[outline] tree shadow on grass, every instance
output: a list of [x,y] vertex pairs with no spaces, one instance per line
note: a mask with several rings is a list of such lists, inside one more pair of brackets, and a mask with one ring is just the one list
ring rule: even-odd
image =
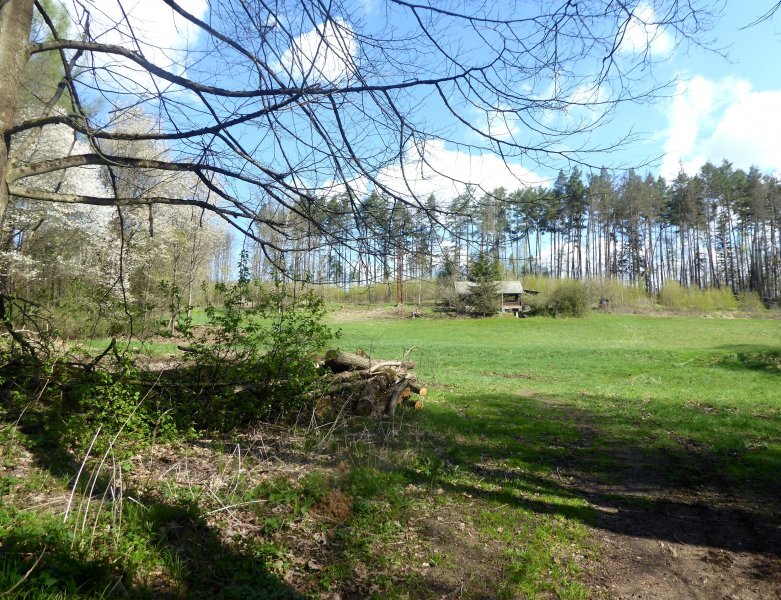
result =
[[[0,501],[0,594],[13,588],[11,597],[64,594],[88,598],[239,599],[299,599],[304,597],[269,570],[270,553],[262,547],[226,542],[217,530],[210,526],[195,503],[171,501],[130,489],[119,490],[113,478],[101,471],[93,478],[89,472],[95,467],[89,466],[76,483],[72,515],[65,524],[61,515],[44,516],[10,507],[4,510]],[[36,424],[32,415],[24,424],[29,433],[16,439],[31,456],[33,465],[57,477],[75,477],[81,465],[63,445],[61,439]],[[97,522],[94,510],[86,514],[87,499],[94,507],[103,503],[102,515]],[[16,425],[16,418],[2,412],[7,427]],[[119,500],[122,496],[122,519],[116,517]]]
[[728,346],[721,346],[719,350],[724,350],[729,353],[719,359],[717,365],[721,367],[733,370],[748,370],[781,376],[781,349],[772,346],[762,345],[732,345]]
[[[434,475],[432,484],[458,494],[465,494],[499,505],[516,506],[539,514],[554,514],[623,535],[703,546],[737,552],[752,552],[781,557],[781,482],[778,477],[781,454],[773,447],[739,453],[721,452],[689,440],[686,430],[668,431],[673,442],[661,445],[658,439],[647,438],[648,426],[635,423],[627,414],[598,415],[558,400],[495,394],[481,395],[479,410],[474,408],[474,398],[456,399],[456,406],[468,406],[466,413],[444,412],[427,417],[438,431],[434,443],[446,465]],[[751,431],[731,431],[731,435],[751,437]],[[472,474],[467,478],[451,476],[454,470]]]
[[[185,505],[159,502],[128,512],[123,523],[123,546],[109,555],[100,548],[105,541],[74,538],[71,523],[63,524],[60,519],[35,523],[5,522],[7,530],[0,548],[0,557],[3,567],[0,577],[0,592],[11,590],[18,595],[42,593],[46,595],[69,594],[90,598],[220,599],[296,600],[304,598],[297,591],[280,580],[266,568],[265,556],[253,554],[251,550],[227,546],[199,514],[196,508]],[[156,567],[150,573],[134,569],[136,561],[147,561],[145,567]],[[127,557],[117,556],[117,552],[127,552]]]

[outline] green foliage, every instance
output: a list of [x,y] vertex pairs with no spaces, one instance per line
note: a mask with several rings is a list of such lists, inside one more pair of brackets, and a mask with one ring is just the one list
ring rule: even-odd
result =
[[[156,439],[160,441],[170,441],[177,435],[177,427],[170,410],[166,410],[155,402],[157,396],[142,380],[142,373],[129,360],[122,360],[115,370],[98,369],[74,375],[63,381],[62,405],[48,415],[48,427],[58,429],[62,423],[62,434],[68,446],[86,449],[92,436],[99,430],[103,433],[96,437],[92,452],[101,454],[111,449],[118,456],[127,455]],[[121,433],[121,439],[119,445],[113,442]]]
[[96,456],[111,451],[113,457],[126,457],[155,440],[165,441],[174,439],[180,429],[174,419],[174,412],[159,403],[160,397],[154,390],[154,384],[145,380],[143,371],[134,366],[127,358],[110,365],[74,364],[60,358],[43,362],[15,358],[0,369],[0,383],[5,392],[2,408],[7,419],[39,432],[35,437],[37,446],[41,452],[49,452],[48,461],[52,463],[59,461],[65,466],[69,463],[68,452],[83,454],[91,447],[90,454]]
[[557,317],[563,316],[568,317],[584,317],[588,313],[590,305],[590,299],[588,291],[583,282],[578,280],[561,280],[556,286],[547,303],[547,308],[550,314]]
[[[75,536],[71,528],[53,515],[42,515],[0,506],[0,537],[3,541],[0,550],[0,592],[13,591],[5,597],[24,598],[55,598],[62,597],[99,598],[116,584],[116,579],[109,564],[90,554]],[[23,579],[28,570],[31,575]]]
[[195,394],[191,407],[196,427],[212,427],[224,430],[258,422],[263,419],[291,416],[311,406],[312,393],[320,382],[316,356],[335,335],[324,323],[325,303],[310,291],[292,295],[278,281],[272,289],[264,288],[259,281],[250,279],[243,261],[239,281],[233,285],[215,284],[215,295],[221,302],[221,307],[208,306],[206,312],[210,327],[208,335],[192,344],[191,353],[195,361]]
[[476,257],[474,257],[469,267],[467,279],[472,282],[477,283],[488,281],[493,282],[498,281],[501,276],[501,272],[498,261],[493,257],[482,251],[480,251]]
[[664,285],[659,294],[659,301],[662,306],[669,308],[688,308],[688,296],[687,291],[679,282],[672,280],[668,280]]
[[463,310],[462,300],[457,293],[455,288],[455,284],[458,278],[459,269],[449,253],[445,253],[443,259],[443,263],[437,274],[436,281],[436,297],[438,302],[446,307],[450,310]]
[[467,278],[473,285],[466,301],[471,313],[480,316],[486,316],[496,314],[499,310],[499,295],[497,283],[501,276],[499,265],[496,259],[481,251],[471,262]]
[[68,292],[60,295],[55,302],[48,304],[52,323],[58,335],[65,339],[73,339],[87,337],[109,337],[125,335],[129,332],[132,322],[138,316],[132,306],[125,303],[121,295],[116,291],[88,281],[70,281]]
[[264,531],[269,534],[282,529],[303,516],[321,499],[328,493],[328,483],[322,475],[316,472],[303,477],[293,484],[287,477],[281,477],[265,481],[248,492],[244,497],[250,501],[261,499],[266,500],[271,504],[259,503],[253,505],[258,515],[263,519]]
[[[8,420],[21,419],[20,424],[42,431],[41,446],[57,446],[56,458],[67,466],[69,450],[82,455],[89,449],[93,456],[111,452],[113,457],[125,457],[155,440],[164,442],[203,428],[224,431],[270,419],[291,417],[312,406],[321,379],[316,360],[319,352],[334,335],[323,323],[324,302],[310,292],[291,295],[279,284],[270,290],[250,281],[245,270],[236,285],[217,284],[216,295],[223,305],[207,307],[208,331],[191,346],[194,365],[158,373],[139,367],[118,351],[114,339],[97,359],[74,356],[46,358],[8,348],[0,373],[4,407]],[[175,299],[177,290],[169,290]]]
[[459,269],[452,258],[449,253],[444,253],[442,265],[440,269],[437,273],[437,279],[441,281],[453,281],[457,278]]
[[588,282],[566,279],[562,280],[545,277],[531,277],[524,278],[524,288],[540,292],[536,294],[529,294],[524,297],[524,301],[530,305],[534,314],[564,317],[584,317],[597,298],[606,297],[611,300],[623,291],[624,286],[618,283],[611,285],[607,282]]
[[280,555],[279,547],[269,544],[227,544],[207,525],[199,507],[194,503],[149,501],[145,504],[125,502],[119,519],[105,506],[89,515],[97,525],[92,529],[80,527],[82,515],[64,522],[60,516],[44,512],[0,507],[0,593],[6,597],[30,600],[62,598],[98,599],[124,597],[143,599],[166,598],[197,598],[276,600],[302,598],[297,592],[280,581],[268,568],[269,558]]
[[738,293],[738,306],[741,311],[753,314],[762,314],[767,313],[767,309],[764,304],[758,292],[749,292],[747,291]]
[[668,280],[664,285],[659,295],[659,303],[665,308],[674,310],[703,312],[732,311],[738,309],[738,301],[730,289],[726,288],[710,288],[702,289],[691,287],[683,287],[678,281]]
[[173,335],[177,330],[185,337],[191,337],[193,329],[193,322],[191,314],[192,306],[186,305],[184,302],[182,289],[176,284],[161,280],[158,284],[158,292],[164,299],[167,310],[165,326],[164,334]]
[[636,285],[629,285],[617,279],[611,278],[604,279],[590,279],[583,281],[592,302],[604,299],[608,302],[603,310],[628,313],[647,313],[654,309],[654,299],[648,294],[644,288]]

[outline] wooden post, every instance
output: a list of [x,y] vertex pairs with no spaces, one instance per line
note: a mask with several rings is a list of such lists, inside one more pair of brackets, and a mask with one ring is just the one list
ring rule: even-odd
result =
[[403,275],[403,252],[401,243],[397,243],[396,268],[396,273],[397,277],[396,282],[396,298],[397,306],[400,306],[404,304]]

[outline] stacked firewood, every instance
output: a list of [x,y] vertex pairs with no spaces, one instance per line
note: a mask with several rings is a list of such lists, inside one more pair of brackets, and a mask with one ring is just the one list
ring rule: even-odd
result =
[[427,395],[427,390],[410,371],[416,367],[413,361],[374,360],[362,354],[345,352],[336,350],[328,350],[320,366],[328,372],[325,392],[318,405],[318,412],[325,413],[343,407],[351,414],[365,416],[393,416],[400,403],[407,402],[419,410],[424,406],[420,397]]

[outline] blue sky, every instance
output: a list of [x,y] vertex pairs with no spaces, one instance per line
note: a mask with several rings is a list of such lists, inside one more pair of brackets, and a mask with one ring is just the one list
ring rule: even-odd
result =
[[[781,48],[781,15],[744,30],[740,29],[768,10],[776,0],[727,1],[721,18],[709,36],[715,40],[713,47],[728,55],[686,44],[675,47],[670,38],[659,34],[652,43],[653,73],[656,81],[677,80],[665,96],[646,106],[627,105],[618,110],[613,121],[589,135],[591,145],[609,144],[631,130],[637,134],[634,140],[607,156],[584,157],[596,165],[631,166],[651,163],[641,169],[673,178],[681,165],[692,174],[707,160],[719,163],[725,158],[744,170],[753,164],[770,173],[781,173],[781,71],[775,59]],[[493,154],[470,152],[452,142],[475,143],[477,135],[457,126],[450,128],[450,142],[432,141],[426,147],[427,160],[441,173],[423,172],[411,157],[405,165],[406,174],[419,172],[410,185],[421,198],[432,192],[442,199],[452,198],[464,188],[449,181],[447,175],[479,184],[486,189],[502,186],[514,190],[523,184],[550,183],[559,168],[569,169],[567,161],[549,163],[545,168],[531,161],[511,161],[509,172],[504,162]],[[170,10],[158,0],[122,0],[126,10],[139,20],[133,29],[150,41],[145,52],[162,66],[175,65],[190,48],[199,48],[198,31],[172,16]],[[490,130],[499,137],[515,135],[520,144],[527,140],[523,128],[511,121],[485,119],[485,114],[465,112],[478,128]],[[370,27],[387,25],[388,16],[380,0],[355,0],[356,14]],[[115,43],[128,43],[112,22],[117,13],[115,1],[101,0],[93,4],[105,13],[107,26],[104,40]],[[445,126],[440,102],[422,103],[417,119],[439,127]],[[377,177],[398,189],[403,189],[400,164],[384,168]],[[205,0],[178,0],[191,13],[208,20],[208,5]],[[338,74],[340,61],[332,55],[320,58],[323,69]],[[299,54],[315,46],[307,42],[307,31],[301,31]],[[457,44],[462,31],[445,32]],[[556,112],[550,119],[565,119],[573,116]],[[654,6],[651,0],[638,3],[643,7]],[[535,93],[550,82],[541,81]],[[164,46],[170,50],[162,52],[156,46]]]
[[[719,164],[726,158],[737,168],[747,169],[754,164],[769,174],[781,174],[781,68],[776,58],[781,50],[781,15],[746,28],[774,4],[776,0],[754,0],[750,2],[727,0],[714,28],[703,36],[709,43],[706,48],[684,42],[677,47],[665,33],[652,40],[653,78],[659,82],[673,81],[673,85],[651,104],[642,106],[631,104],[619,107],[612,122],[588,136],[592,145],[609,144],[631,130],[636,134],[633,140],[611,154],[584,157],[588,162],[611,167],[631,166],[673,179],[682,167],[688,174],[694,174],[706,160]],[[488,155],[468,155],[451,143],[431,146],[432,158],[444,171],[466,175],[488,189],[502,185],[513,190],[520,182],[551,184],[558,168],[568,169],[572,165],[563,160],[545,167],[527,162],[513,163],[511,175],[498,158]],[[459,190],[439,177],[430,175],[415,189],[423,195],[430,189],[440,196],[451,197]],[[362,0],[369,15],[380,4],[378,0]],[[399,169],[389,169],[388,178],[399,177]],[[475,113],[476,122],[485,121],[485,117]],[[500,123],[499,127],[513,128],[513,124]],[[518,141],[523,142],[523,132],[519,131]],[[463,141],[472,141],[467,133]]]
[[652,110],[622,115],[622,123],[633,124],[647,132],[644,140],[626,147],[621,153],[630,161],[666,154],[662,159],[654,162],[652,171],[668,177],[675,175],[681,162],[688,173],[696,171],[706,159],[719,164],[725,158],[737,167],[747,169],[754,164],[769,173],[781,173],[781,69],[776,58],[781,50],[781,16],[741,30],[768,9],[774,2],[766,1],[739,2],[730,0],[712,36],[716,41],[714,46],[723,49],[727,57],[699,48],[681,48],[660,66],[666,75],[680,79],[672,98],[659,100]]

